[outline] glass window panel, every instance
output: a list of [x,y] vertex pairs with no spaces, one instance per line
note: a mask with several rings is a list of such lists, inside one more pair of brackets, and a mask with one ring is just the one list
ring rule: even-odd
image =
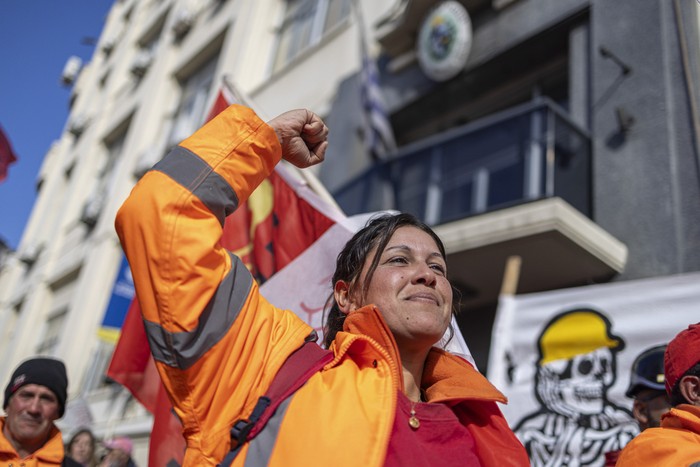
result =
[[101,341],[97,341],[97,347],[93,354],[92,361],[87,372],[86,372],[83,389],[85,391],[91,391],[109,385],[113,384],[113,381],[106,376],[106,372],[112,357],[114,346],[113,344]]
[[216,56],[208,62],[183,82],[181,100],[176,114],[173,120],[173,125],[167,141],[167,148],[180,143],[184,138],[188,137],[203,124],[206,116],[206,111],[205,107],[212,83],[218,56]]
[[424,151],[413,155],[400,162],[400,173],[397,184],[397,207],[399,210],[409,212],[424,220],[425,214],[427,192],[429,184],[430,165],[431,159],[429,151]]
[[277,51],[273,63],[273,71],[277,71],[293,60],[311,46],[318,43],[324,34],[342,21],[350,14],[351,0],[289,0],[287,4],[287,9],[284,20],[279,30]]
[[42,355],[54,355],[59,343],[59,339],[62,333],[67,313],[67,309],[64,309],[50,316],[46,324],[44,336],[41,342],[37,348],[37,354]]
[[288,63],[310,44],[311,38],[311,31],[315,15],[318,9],[317,4],[319,0],[291,0],[287,2],[287,9],[283,23],[278,34],[278,47],[274,64],[274,71],[280,68]]
[[591,163],[589,141],[566,122],[558,119],[555,124],[555,140],[554,195],[561,197],[578,210],[588,216],[591,216],[590,182]]
[[350,15],[351,0],[328,0],[328,11],[324,28],[324,33],[330,30]]
[[288,31],[282,30],[279,35],[277,51],[273,67],[273,70],[277,70],[283,67],[288,61],[291,54],[291,44],[292,38]]
[[450,188],[443,189],[443,201],[440,222],[447,222],[465,217],[471,215],[473,212],[472,200],[473,196],[473,185],[470,180],[466,180],[462,183]]
[[294,34],[293,49],[287,58],[291,59],[298,55],[310,45],[311,41],[311,35],[314,17],[315,8],[312,4],[308,11],[303,12],[295,23]]
[[524,165],[522,159],[518,159],[509,164],[500,167],[489,172],[488,208],[492,208],[504,204],[522,200],[523,196],[524,177]]
[[347,185],[343,189],[338,195],[336,199],[345,212],[349,214],[357,214],[371,210],[367,208],[371,203],[371,197],[372,183],[375,177],[370,175]]

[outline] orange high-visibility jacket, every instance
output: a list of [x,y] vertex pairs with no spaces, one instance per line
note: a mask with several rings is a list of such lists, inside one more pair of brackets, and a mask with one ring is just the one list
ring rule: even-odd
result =
[[622,451],[616,465],[618,467],[631,466],[675,466],[682,467],[700,465],[700,407],[685,404],[681,404],[664,415],[659,428],[648,428],[630,442]]
[[[273,130],[245,107],[231,106],[178,146],[140,180],[117,215],[116,227],[131,267],[149,341],[159,371],[183,425],[188,444],[184,465],[216,465],[230,449],[229,430],[236,421],[249,416],[259,397],[263,396],[285,359],[311,335],[313,330],[293,313],[275,308],[262,297],[254,280],[239,259],[219,245],[225,217],[244,201],[281,159],[281,148]],[[335,358],[283,404],[258,437],[245,444],[233,465],[320,465],[373,467],[383,465],[397,405],[397,391],[404,389],[396,344],[376,308],[369,306],[352,313],[332,347]],[[505,402],[505,398],[465,361],[434,348],[426,364],[424,387],[429,401],[449,404],[472,433],[483,465],[528,465],[526,453],[507,425],[494,401]]]
[[5,436],[4,431],[6,421],[6,417],[0,417],[0,466],[7,466],[11,465],[15,466],[38,467],[49,467],[60,466],[64,458],[64,449],[61,432],[58,428],[54,426],[49,434],[49,438],[43,446],[25,459],[21,459],[19,455],[10,442]]

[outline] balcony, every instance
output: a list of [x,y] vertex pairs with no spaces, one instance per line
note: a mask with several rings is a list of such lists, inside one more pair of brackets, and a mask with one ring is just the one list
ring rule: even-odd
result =
[[413,213],[435,228],[447,247],[452,280],[461,288],[468,307],[488,306],[496,302],[507,256],[521,255],[522,267],[518,293],[535,292],[608,280],[623,269],[627,256],[627,247],[591,220],[591,146],[589,134],[573,122],[562,108],[549,99],[539,98],[533,101],[404,147],[391,159],[376,165],[334,194],[336,199],[347,214],[394,209]]
[[590,136],[570,120],[564,111],[549,99],[538,99],[524,105],[426,139],[402,149],[394,158],[372,167],[365,173],[338,191],[335,196],[342,208],[349,214],[392,208],[413,213],[432,225],[440,224],[513,205],[544,198],[559,197],[590,218]]

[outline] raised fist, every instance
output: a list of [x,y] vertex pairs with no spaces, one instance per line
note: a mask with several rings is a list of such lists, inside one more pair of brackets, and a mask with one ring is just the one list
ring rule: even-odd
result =
[[297,109],[282,114],[268,122],[275,132],[282,147],[283,158],[292,164],[300,168],[310,167],[323,161],[328,144],[327,138],[328,134],[328,129],[321,119],[311,111],[304,109]]

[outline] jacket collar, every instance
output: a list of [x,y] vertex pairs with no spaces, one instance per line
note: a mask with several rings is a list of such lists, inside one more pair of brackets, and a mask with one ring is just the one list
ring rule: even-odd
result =
[[[494,401],[507,403],[506,397],[493,386],[490,382],[465,360],[434,346],[428,354],[423,372],[421,388],[425,393],[429,402],[442,402],[453,401],[457,402],[465,399]],[[350,313],[345,320],[343,330],[355,337],[367,337],[374,341],[388,353],[391,360],[399,369],[398,376],[398,386],[403,391],[403,379],[401,375],[401,361],[397,346],[392,334],[377,307],[370,305],[361,308]],[[352,336],[344,336],[340,332],[336,338],[338,349],[345,347],[339,343]]]
[[665,428],[676,428],[685,429],[700,434],[700,407],[688,404],[681,404],[673,408],[670,411],[663,415],[661,426]]
[[[63,461],[64,453],[61,432],[56,426],[53,426],[50,433],[49,438],[46,443],[29,457],[33,457],[50,464],[59,464]],[[19,456],[10,442],[5,436],[3,431],[6,421],[6,417],[0,417],[0,453],[20,460]]]

